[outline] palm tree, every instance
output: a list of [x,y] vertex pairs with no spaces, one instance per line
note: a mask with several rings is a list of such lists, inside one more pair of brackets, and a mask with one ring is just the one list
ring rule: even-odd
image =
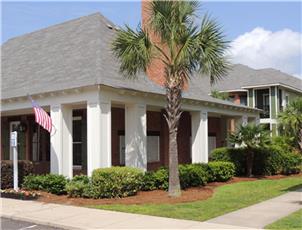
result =
[[302,99],[301,97],[289,103],[289,104],[284,111],[279,114],[279,121],[281,128],[283,128],[284,135],[291,138],[294,138],[294,142],[295,142],[297,147],[298,145],[301,151],[302,149]]
[[[152,60],[159,60],[163,63],[165,75],[165,81],[164,85],[166,92],[167,105],[165,118],[167,122],[169,130],[169,195],[174,197],[181,195],[178,168],[177,133],[179,121],[182,113],[181,108],[182,91],[184,86],[188,81],[194,72],[209,76],[212,83],[226,74],[229,65],[225,57],[225,53],[228,43],[225,39],[220,26],[208,16],[204,16],[199,27],[194,23],[194,19],[199,6],[198,1],[151,1],[149,7],[150,19],[145,27],[138,26],[136,32],[127,26],[123,29],[119,30],[113,44],[113,51],[120,62],[120,71],[127,77],[136,77],[139,71],[146,72],[148,68],[151,64]],[[150,34],[155,34],[157,38],[155,42],[151,38]]]
[[239,126],[235,133],[231,133],[229,139],[232,144],[238,145],[246,149],[246,175],[249,177],[253,176],[252,175],[253,164],[254,158],[254,149],[260,147],[266,147],[270,142],[270,140],[269,131],[265,130],[265,128],[263,125],[247,124],[248,125],[243,125]]

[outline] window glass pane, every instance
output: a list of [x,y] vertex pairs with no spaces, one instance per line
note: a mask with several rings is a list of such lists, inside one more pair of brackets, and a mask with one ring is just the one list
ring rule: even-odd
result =
[[81,124],[82,124],[81,120],[74,120],[73,123],[73,142],[81,142],[82,137],[81,136]]
[[119,142],[120,150],[119,148],[120,158],[120,165],[125,165],[125,137],[124,135],[120,135],[119,138]]
[[240,95],[240,104],[243,105],[247,105],[247,96],[242,95],[241,97]]
[[73,144],[73,165],[82,165],[82,159],[81,148],[81,144]]
[[159,147],[160,137],[158,136],[147,136],[147,162],[156,162],[160,160],[159,153]]

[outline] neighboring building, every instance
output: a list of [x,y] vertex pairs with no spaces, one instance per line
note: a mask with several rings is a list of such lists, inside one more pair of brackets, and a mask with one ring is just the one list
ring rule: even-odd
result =
[[214,87],[216,90],[229,93],[231,101],[237,104],[245,105],[263,110],[263,111],[260,115],[260,123],[267,124],[273,135],[278,134],[277,121],[278,115],[287,105],[291,101],[298,97],[302,97],[302,80],[274,69],[269,68],[256,70],[246,66],[238,64],[234,66],[227,77],[217,83]]
[[[66,22],[8,40],[2,45],[1,128],[1,160],[13,159],[9,143],[9,135],[11,131],[18,130],[18,145],[19,159],[33,160],[35,173],[49,172],[62,174],[69,177],[80,172],[90,175],[95,168],[123,165],[141,168],[145,170],[153,169],[168,164],[168,129],[163,116],[165,104],[164,90],[142,73],[137,80],[124,79],[119,71],[119,64],[112,54],[111,45],[116,33],[115,25],[98,13]],[[197,77],[191,79],[190,86],[183,94],[183,113],[179,127],[179,163],[208,162],[208,153],[214,148],[227,145],[226,137],[230,129],[230,123],[235,120],[237,124],[258,121],[260,110],[213,98],[208,95],[208,89],[203,90],[203,83]],[[49,112],[56,130],[50,135],[35,123],[30,101],[27,96],[29,93],[40,106]]]

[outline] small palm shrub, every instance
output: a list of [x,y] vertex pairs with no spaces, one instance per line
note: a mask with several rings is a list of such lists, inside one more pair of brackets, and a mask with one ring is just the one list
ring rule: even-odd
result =
[[249,124],[245,125],[242,125],[237,128],[236,132],[232,133],[231,133],[229,138],[230,142],[236,145],[242,146],[246,153],[245,164],[246,162],[246,176],[251,177],[253,172],[254,160],[254,151],[252,151],[256,148],[263,148],[267,146],[270,142],[269,132],[267,131],[263,125]]

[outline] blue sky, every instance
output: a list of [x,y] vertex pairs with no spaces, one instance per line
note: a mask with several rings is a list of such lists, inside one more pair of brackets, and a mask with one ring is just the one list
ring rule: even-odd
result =
[[[293,41],[282,41],[288,36],[293,36],[294,42],[301,36],[301,10],[302,4],[300,1],[296,2],[214,2],[202,2],[202,10],[198,13],[201,15],[207,11],[222,24],[228,39],[235,42],[233,43],[237,46],[233,49],[237,52],[237,59],[242,59],[241,55],[246,52],[242,49],[256,49],[259,45],[255,43],[254,46],[247,46],[251,41],[256,40],[253,36],[263,37],[262,41],[271,39],[278,43],[288,43]],[[140,20],[140,1],[132,2],[108,2],[104,1],[94,2],[73,2],[2,2],[2,43],[8,39],[17,36],[68,20],[96,12],[100,12],[116,24],[120,26],[126,23],[132,27],[136,27]],[[294,74],[301,75],[301,49],[300,52],[289,55],[289,62],[295,63],[295,67],[279,68],[284,71]],[[267,65],[262,66],[258,64],[250,66],[257,68],[265,68],[271,66],[277,68],[276,64],[285,62],[280,60],[273,64],[266,60]],[[254,54],[250,54],[246,61],[248,62]],[[270,46],[271,42],[267,41],[265,46]],[[273,53],[265,56],[268,60]],[[288,47],[292,50],[297,49],[297,47]],[[261,40],[260,45],[265,45]],[[278,50],[280,47],[272,47]],[[286,44],[280,44],[280,46],[284,46]]]

